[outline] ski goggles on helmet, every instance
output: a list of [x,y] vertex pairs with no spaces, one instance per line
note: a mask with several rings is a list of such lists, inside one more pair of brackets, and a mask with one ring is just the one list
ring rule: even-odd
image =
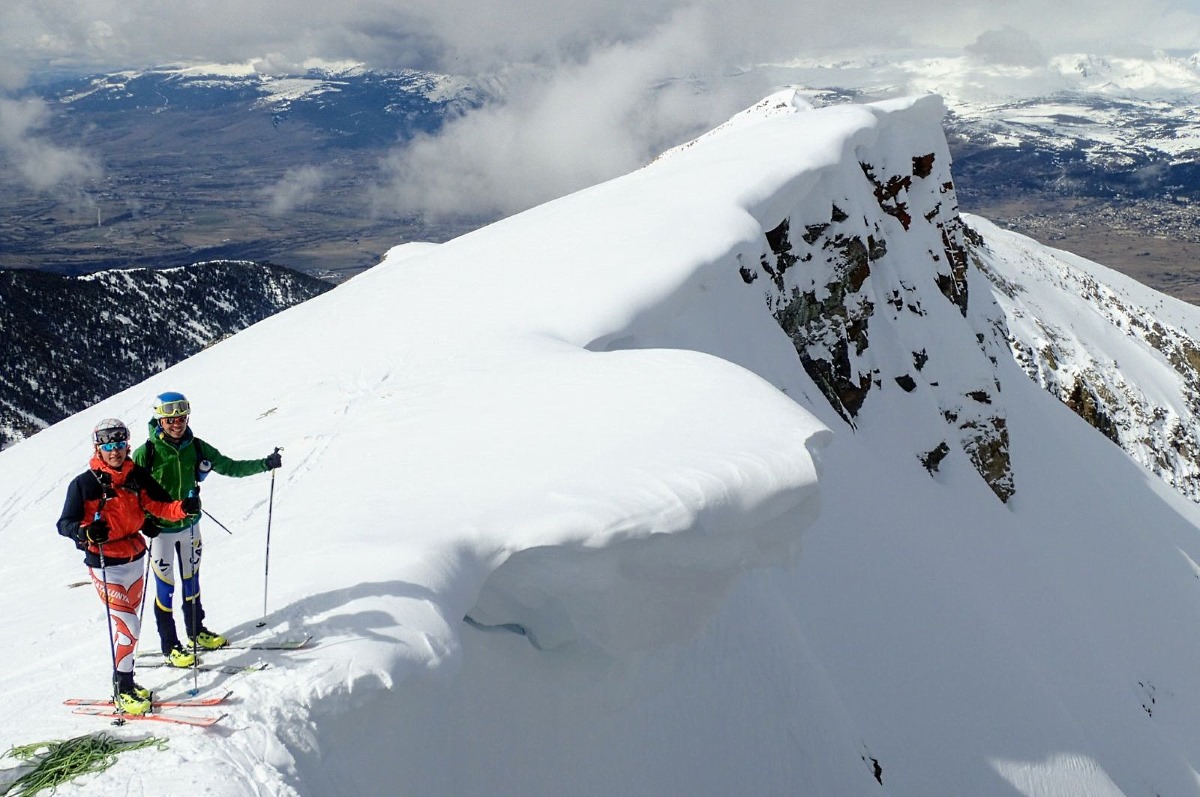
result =
[[128,444],[127,440],[119,440],[121,441],[107,442],[98,445],[102,451],[109,452],[116,450],[123,450],[127,448]]
[[[113,450],[113,447],[124,447],[129,436],[128,429],[123,427],[114,427],[110,428],[100,429],[94,431],[93,438],[94,443],[109,451]],[[115,446],[116,443],[121,443],[121,446]]]
[[161,403],[154,408],[155,416],[159,418],[173,418],[187,416],[190,414],[190,402],[186,399],[180,399]]

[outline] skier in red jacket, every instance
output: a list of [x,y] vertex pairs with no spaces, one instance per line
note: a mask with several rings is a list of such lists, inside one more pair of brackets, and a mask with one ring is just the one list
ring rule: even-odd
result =
[[94,585],[109,613],[112,642],[114,701],[117,709],[132,714],[144,714],[151,708],[151,693],[134,682],[134,656],[140,633],[140,609],[146,583],[142,560],[148,546],[141,533],[146,512],[173,522],[201,510],[198,496],[175,502],[147,470],[129,460],[129,430],[121,420],[109,418],[100,422],[93,431],[94,452],[88,470],[76,477],[68,486],[64,507],[57,525],[58,533],[75,541],[76,547],[82,551]]

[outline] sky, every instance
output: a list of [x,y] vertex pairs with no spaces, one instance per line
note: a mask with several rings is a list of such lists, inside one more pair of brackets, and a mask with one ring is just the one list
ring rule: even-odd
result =
[[[0,89],[11,93],[49,71],[134,69],[173,63],[252,63],[265,74],[293,73],[312,61],[363,63],[381,69],[420,68],[482,80],[494,89],[494,102],[403,149],[397,149],[381,163],[381,179],[370,192],[374,213],[504,215],[636,168],[674,144],[691,138],[779,87],[759,66],[802,58],[858,57],[880,53],[966,54],[990,63],[1035,65],[1060,51],[1147,55],[1155,49],[1200,52],[1200,7],[1180,0],[1038,2],[1034,0],[893,3],[874,0],[753,0],[735,5],[715,0],[627,0],[565,4],[541,0],[500,3],[369,0],[351,3],[231,0],[166,3],[143,0],[11,0],[0,5]],[[0,156],[17,165],[36,191],[76,190],[94,176],[96,165],[87,148],[49,143],[29,118],[37,112],[0,103]],[[322,179],[315,163],[268,187],[267,210],[277,214],[318,193]]]
[[691,3],[666,0],[573,3],[569,8],[547,0],[500,3],[418,1],[403,4],[373,0],[348,4],[277,0],[215,0],[167,4],[145,0],[11,0],[0,11],[0,44],[8,86],[45,67],[136,68],[181,61],[262,61],[267,68],[285,68],[312,58],[361,61],[380,68],[420,68],[462,74],[493,72],[510,65],[538,64],[550,67],[584,63],[615,49],[660,53],[661,59],[679,65],[678,77],[700,63],[715,72],[737,65],[794,56],[801,53],[937,47],[961,50],[984,34],[1010,26],[1033,36],[1045,50],[1167,48],[1200,50],[1200,7],[1184,0],[1152,0],[1136,4],[1106,0],[1069,0],[1054,5],[1027,0],[892,3],[858,0],[852,2],[757,0],[734,7],[710,0]]
[[[782,794],[1021,797],[1200,794],[1200,511],[1025,376],[1007,349],[1009,331],[1046,359],[1064,378],[1088,368],[1127,372],[1164,413],[1189,412],[1187,380],[1145,338],[1200,334],[1200,309],[1164,297],[1110,271],[969,218],[984,240],[962,274],[966,307],[951,299],[947,240],[961,239],[936,97],[812,110],[799,94],[781,93],[645,168],[442,243],[397,246],[379,266],[0,452],[0,600],[16,609],[0,616],[0,749],[97,732],[167,737],[167,747],[122,755],[112,769],[57,794],[321,795],[363,793],[542,795]],[[193,431],[231,457],[252,458],[281,445],[284,464],[272,477],[207,478],[201,499],[231,533],[203,521],[205,623],[235,639],[314,636],[306,650],[205,653],[207,663],[270,665],[255,673],[180,673],[138,664],[138,680],[165,698],[232,691],[221,721],[208,731],[132,722],[120,729],[59,704],[69,696],[103,698],[110,674],[106,616],[76,551],[53,531],[67,483],[86,466],[95,419],[115,416],[142,430],[154,395],[169,388],[189,395]],[[845,357],[872,384],[853,426],[842,420],[807,373],[771,305],[809,292],[842,305],[811,316],[809,356],[832,357],[847,314],[874,308]],[[960,436],[981,415],[1003,419],[1015,494],[1003,504],[982,478]],[[775,284],[761,264],[774,262],[766,235],[790,217],[796,267]],[[869,235],[879,244],[863,269],[838,254]],[[859,162],[899,191],[885,209]],[[933,473],[919,459],[941,441],[949,452]]]

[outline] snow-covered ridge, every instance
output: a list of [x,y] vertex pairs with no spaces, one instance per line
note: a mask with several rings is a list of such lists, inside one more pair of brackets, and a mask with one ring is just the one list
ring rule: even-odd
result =
[[1071,254],[1043,247],[977,217],[969,217],[969,224],[983,235],[983,244],[972,251],[979,268],[994,282],[996,296],[1005,311],[1014,358],[1037,383],[1072,409],[1150,471],[1192,500],[1200,501],[1200,323],[1194,307],[1158,293],[1121,274]]
[[[757,295],[746,290],[734,262],[760,255],[764,223],[790,205],[809,162],[796,160],[791,146],[801,138],[875,126],[882,110],[832,114],[809,131],[772,119],[765,149],[759,136],[729,138],[719,153],[704,148],[533,210],[438,247],[400,247],[378,267],[321,297],[259,325],[0,454],[0,538],[44,533],[68,479],[84,466],[93,415],[121,416],[137,429],[153,394],[168,387],[189,393],[197,430],[234,456],[262,455],[281,444],[288,462],[275,494],[274,521],[283,536],[272,548],[272,627],[302,626],[321,640],[320,654],[246,703],[245,720],[272,729],[297,705],[338,712],[349,694],[359,704],[426,671],[457,667],[464,615],[483,625],[521,629],[545,649],[570,645],[616,656],[689,638],[702,628],[738,577],[750,567],[790,563],[818,506],[816,453],[829,439],[827,428],[791,398],[808,387],[794,352]],[[243,595],[259,569],[248,535],[219,541],[239,550],[206,575],[210,615],[224,615],[244,635],[255,620]],[[263,519],[266,481],[224,483],[213,509],[228,523],[258,525]],[[104,684],[106,665],[92,634],[77,634],[78,641],[50,654],[94,663],[93,681]],[[70,550],[23,588],[52,590],[79,568]],[[41,613],[42,627],[66,628],[77,620]],[[661,590],[664,577],[676,586],[671,600]]]
[[1060,151],[1081,149],[1087,158],[1107,163],[1118,171],[1160,156],[1180,158],[1200,148],[1200,123],[1193,102],[1200,90],[1200,66],[1195,55],[1185,58],[1160,53],[1148,58],[1110,57],[1084,53],[1065,53],[1044,58],[1040,63],[1023,65],[991,63],[974,56],[871,58],[848,59],[834,64],[808,59],[766,69],[781,79],[805,86],[816,97],[828,102],[830,88],[871,98],[933,92],[945,98],[953,130],[993,146],[1019,146],[1023,141]]
[[1195,55],[1185,58],[1159,53],[1149,58],[1116,57],[1087,53],[1063,53],[1043,58],[1041,62],[1018,65],[991,62],[972,55],[895,57],[885,58],[868,56],[831,63],[815,59],[798,59],[777,67],[811,79],[803,81],[806,85],[821,85],[818,76],[825,75],[824,85],[858,89],[870,95],[888,91],[938,91],[952,108],[961,103],[997,103],[1070,92],[1096,94],[1132,99],[1187,99],[1200,90],[1200,63]]
[[93,77],[85,87],[58,97],[59,101],[70,104],[88,98],[128,96],[138,82],[166,81],[175,88],[203,90],[251,91],[261,96],[259,106],[285,111],[294,102],[344,90],[349,81],[371,77],[381,81],[393,81],[433,102],[448,102],[470,91],[470,83],[462,78],[414,70],[395,72],[370,72],[362,64],[351,62],[328,62],[313,58],[301,64],[274,65],[267,59],[243,63],[223,64],[168,65],[148,70],[120,72]]
[[[67,681],[106,688],[105,618],[94,595],[62,587],[80,578],[78,555],[50,532],[66,481],[83,467],[95,417],[118,416],[139,427],[156,391],[188,392],[194,430],[232,456],[250,458],[284,447],[272,493],[266,477],[206,480],[204,505],[234,533],[205,524],[206,619],[235,636],[315,634],[313,649],[270,657],[271,668],[247,676],[198,675],[199,685],[235,688],[223,734],[171,733],[169,749],[130,756],[82,789],[215,794],[849,794],[1197,794],[1200,638],[1178,628],[1199,624],[1200,509],[1152,477],[1028,378],[1009,354],[1009,323],[990,276],[1019,251],[981,223],[974,233],[958,213],[936,96],[814,110],[787,92],[636,172],[533,209],[440,246],[403,244],[378,266],[0,454],[0,543],[10,604],[23,608],[0,619],[0,709],[56,704]],[[0,745],[73,735],[91,721],[46,709],[5,727]],[[141,670],[140,679],[168,695],[193,686],[192,677]],[[262,536],[273,506],[269,592],[265,580]],[[1108,323],[1091,325],[1101,344],[1114,345]],[[249,665],[256,653],[209,654]],[[1021,288],[1039,292],[1034,271]]]

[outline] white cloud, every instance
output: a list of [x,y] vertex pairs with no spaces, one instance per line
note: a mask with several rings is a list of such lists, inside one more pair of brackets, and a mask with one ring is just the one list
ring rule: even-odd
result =
[[471,214],[510,213],[636,168],[676,142],[706,130],[761,95],[768,87],[753,77],[738,81],[702,72],[709,19],[693,12],[682,13],[644,39],[597,49],[578,62],[565,61],[553,67],[511,69],[501,76],[505,101],[449,122],[438,135],[420,137],[384,163],[388,179],[376,186],[373,195],[377,210],[403,212],[419,209],[428,214],[460,212]]
[[95,159],[78,149],[57,146],[39,135],[39,131],[49,119],[44,104],[39,101],[21,101],[0,97],[0,157],[13,168],[23,183],[40,192],[48,192],[62,188],[77,188],[100,176],[101,170]]
[[1047,61],[1046,55],[1039,44],[1028,32],[1006,25],[1003,29],[984,31],[975,42],[963,48],[969,53],[988,63],[1016,66],[1036,67],[1045,65]]
[[[384,212],[510,212],[636,167],[662,149],[721,121],[773,88],[748,67],[828,54],[868,55],[890,51],[964,53],[995,62],[1029,64],[1066,51],[1115,55],[1158,47],[1200,50],[1200,9],[1193,0],[1060,0],[987,0],[887,2],[880,0],[633,0],[519,0],[483,4],[470,0],[363,0],[333,4],[320,0],[221,0],[165,4],[155,0],[6,0],[0,4],[0,86],[11,86],[27,73],[50,67],[130,68],[176,62],[252,63],[264,74],[288,73],[309,60],[356,61],[381,69],[420,68],[484,80],[503,87],[503,101],[449,123],[438,137],[423,137],[388,159],[372,198]],[[308,201],[321,182],[318,174],[298,172],[271,189],[271,207],[284,208]],[[49,150],[42,159],[67,153]]]
[[701,15],[720,34],[705,39],[710,64],[728,66],[756,56],[763,59],[837,49],[924,46],[962,48],[990,30],[1035,29],[1047,49],[1119,45],[1200,49],[1200,10],[1192,0],[1060,0],[966,0],[953,4],[930,0],[899,3],[865,0],[751,0],[734,5],[720,0],[587,0],[566,4],[552,0],[519,0],[487,4],[466,0],[412,0],[402,5],[386,0],[331,3],[315,0],[209,0],[203,3],[165,3],[147,0],[6,0],[0,7],[0,61],[24,66],[72,63],[124,68],[185,60],[246,62],[262,58],[300,64],[309,58],[356,59],[378,67],[418,66],[459,73],[496,70],[507,64],[579,61],[619,43],[632,43],[685,14]]
[[266,203],[266,211],[273,216],[282,216],[297,208],[311,203],[316,197],[326,178],[325,172],[318,167],[305,166],[288,170],[279,181],[262,192]]

